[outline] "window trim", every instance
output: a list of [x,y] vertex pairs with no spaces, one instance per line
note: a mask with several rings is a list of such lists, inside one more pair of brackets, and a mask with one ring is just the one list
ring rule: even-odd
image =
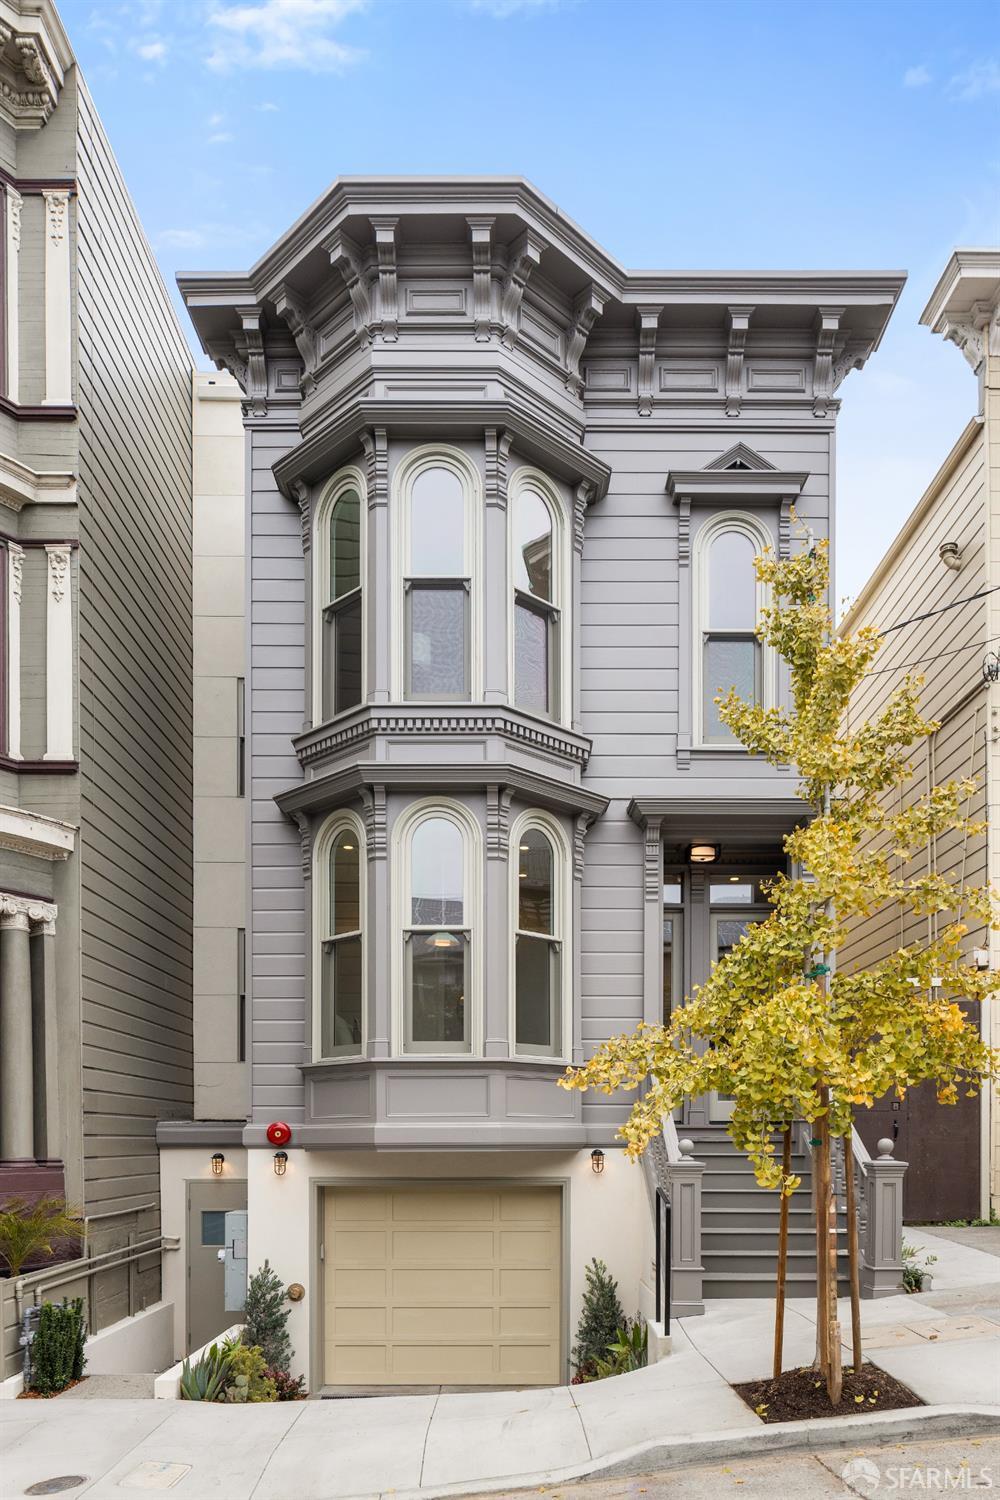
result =
[[[324,485],[314,510],[311,544],[313,558],[312,573],[312,680],[311,688],[312,720],[314,725],[331,722],[365,705],[368,689],[367,656],[368,644],[367,589],[368,512],[366,479],[361,469],[353,464],[337,471]],[[344,493],[353,488],[359,495],[360,549],[361,644],[361,691],[358,703],[324,718],[323,711],[323,655],[325,615],[329,604],[330,542],[329,529],[335,505]]]
[[[507,691],[509,704],[520,711],[566,727],[572,722],[572,569],[569,551],[570,531],[557,488],[542,471],[530,466],[520,466],[512,475],[508,485],[507,518],[508,555],[507,596]],[[550,638],[550,690],[554,682],[558,711],[554,713],[517,707],[516,696],[515,629],[519,595],[523,596],[524,606],[556,623],[558,646],[553,652]],[[525,490],[537,493],[548,509],[552,525],[552,554],[551,559],[552,601],[543,600],[516,586],[514,524],[519,498]]]
[[[730,531],[740,533],[752,542],[756,555],[767,549],[774,550],[774,539],[765,525],[753,514],[735,510],[715,513],[698,528],[694,543],[692,619],[692,748],[725,754],[748,754],[742,744],[709,740],[705,737],[704,670],[705,636],[747,638],[738,631],[708,631],[708,612],[710,593],[710,554],[712,545],[719,535]],[[777,705],[777,666],[773,649],[760,641],[760,705],[767,710]],[[770,587],[755,579],[756,614],[759,623],[762,611],[770,602]]]
[[[469,1061],[483,1058],[484,1014],[483,959],[484,935],[483,889],[483,836],[479,821],[469,807],[448,797],[427,797],[409,805],[394,822],[391,840],[391,918],[393,926],[391,988],[391,1056],[420,1064],[434,1060]],[[455,824],[462,835],[464,866],[463,897],[463,931],[468,932],[469,1047],[466,1051],[424,1052],[407,1051],[405,1046],[408,994],[407,933],[413,927],[409,920],[411,889],[411,850],[414,833],[422,823],[437,816]]]
[[[483,484],[478,468],[464,451],[451,445],[427,444],[411,449],[396,466],[391,484],[390,531],[392,546],[392,609],[391,699],[400,702],[460,702],[483,700]],[[414,483],[423,472],[436,467],[446,468],[458,478],[463,492],[465,514],[464,537],[464,559],[467,572],[463,575],[448,575],[449,586],[458,587],[458,580],[464,576],[469,596],[466,630],[467,634],[466,693],[411,696],[407,691],[410,668],[407,649],[409,612],[406,581],[415,577],[422,584],[434,583],[434,575],[409,574],[411,497]]]
[[[569,1062],[572,1030],[572,980],[574,965],[572,884],[572,853],[565,831],[554,817],[540,809],[527,809],[512,822],[508,850],[508,1028],[510,1055],[520,1060],[561,1065]],[[555,930],[552,936],[559,945],[560,957],[559,971],[560,1047],[550,1052],[540,1052],[518,1048],[516,1027],[516,939],[519,931],[518,848],[521,837],[531,829],[537,829],[548,837],[553,849],[553,885],[552,902]]]
[[[320,826],[314,839],[311,882],[313,890],[311,942],[312,968],[312,1027],[311,1054],[313,1062],[329,1065],[355,1063],[367,1055],[369,1029],[367,846],[363,821],[351,809],[342,808],[329,815]],[[337,836],[348,829],[358,840],[359,880],[359,913],[361,944],[362,1032],[359,1052],[328,1057],[322,1053],[322,944],[325,940],[324,913],[329,911],[330,894],[329,857]]]

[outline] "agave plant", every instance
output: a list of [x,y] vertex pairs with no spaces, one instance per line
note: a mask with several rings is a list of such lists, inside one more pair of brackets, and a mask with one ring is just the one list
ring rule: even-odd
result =
[[229,1372],[230,1357],[225,1349],[214,1343],[204,1353],[201,1360],[192,1367],[188,1358],[184,1360],[180,1378],[180,1399],[212,1402],[224,1399],[225,1388]]

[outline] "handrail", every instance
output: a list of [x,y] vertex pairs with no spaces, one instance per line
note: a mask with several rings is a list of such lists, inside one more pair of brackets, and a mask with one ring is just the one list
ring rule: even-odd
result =
[[668,1161],[677,1163],[683,1159],[683,1154],[680,1149],[677,1127],[672,1112],[663,1117],[662,1130]]
[[[654,1274],[655,1278],[655,1317],[657,1324],[662,1321],[665,1333],[670,1334],[671,1303],[672,1299],[672,1221],[670,1197],[659,1187],[655,1188]],[[661,1224],[664,1232],[661,1238]]]
[[[37,1303],[39,1293],[52,1283],[69,1282],[90,1277],[103,1271],[118,1269],[163,1251],[163,1235],[129,1246],[122,1246],[95,1256],[82,1257],[73,1261],[64,1261],[17,1278],[13,1287],[18,1320],[22,1317],[25,1298],[31,1293],[33,1303]],[[98,1264],[107,1260],[112,1264]]]

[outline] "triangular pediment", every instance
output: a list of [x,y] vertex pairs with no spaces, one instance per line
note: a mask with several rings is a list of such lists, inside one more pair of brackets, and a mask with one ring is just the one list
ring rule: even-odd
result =
[[707,471],[752,471],[756,472],[775,471],[776,466],[767,461],[744,443],[739,442],[720,456],[704,466]]

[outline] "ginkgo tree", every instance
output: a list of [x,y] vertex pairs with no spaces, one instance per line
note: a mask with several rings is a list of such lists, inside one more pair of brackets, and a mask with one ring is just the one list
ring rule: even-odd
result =
[[[569,1089],[640,1090],[621,1133],[634,1160],[662,1129],[663,1121],[684,1099],[715,1092],[732,1097],[731,1138],[751,1160],[758,1183],[787,1197],[798,1187],[787,1147],[793,1120],[811,1123],[817,1256],[817,1366],[835,1405],[840,1400],[841,1382],[831,1144],[840,1137],[849,1164],[854,1109],[930,1079],[942,1105],[978,1091],[1000,1062],[1000,1053],[988,1049],[960,1002],[982,1002],[996,982],[970,960],[965,939],[971,927],[997,926],[994,897],[920,861],[924,873],[913,873],[915,857],[949,829],[971,836],[982,830],[965,814],[975,783],[961,780],[930,788],[903,807],[892,793],[912,776],[912,747],[937,727],[919,713],[920,678],[906,675],[875,718],[851,727],[846,710],[853,690],[870,670],[883,638],[871,625],[851,635],[834,635],[828,603],[828,547],[811,543],[786,560],[765,552],[755,563],[768,600],[757,633],[788,664],[788,706],[768,707],[742,701],[734,691],[720,700],[719,715],[749,752],[797,772],[799,793],[808,807],[801,825],[784,840],[791,874],[778,874],[768,887],[769,917],[749,929],[664,1026],[640,1025],[634,1033],[611,1038],[581,1067],[568,1069],[560,1084]],[[853,922],[888,907],[935,918],[932,934],[858,970],[837,969],[836,959]],[[856,1224],[850,1215],[855,1363],[860,1363]],[[779,1156],[775,1132],[783,1133],[786,1149]]]

